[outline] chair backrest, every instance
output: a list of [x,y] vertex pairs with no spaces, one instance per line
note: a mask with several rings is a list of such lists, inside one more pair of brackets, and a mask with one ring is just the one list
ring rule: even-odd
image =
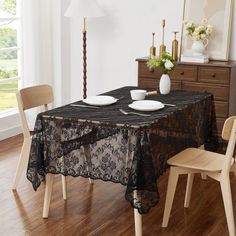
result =
[[225,166],[223,167],[223,171],[225,171],[227,173],[229,173],[231,167],[231,163],[234,152],[236,141],[236,116],[231,116],[225,121],[222,132],[222,139],[223,139],[229,142],[228,143],[226,153],[226,157]]
[[53,102],[53,94],[52,87],[48,85],[38,85],[40,86],[35,86],[22,89],[18,92],[20,93],[23,106],[23,110],[25,110],[43,105],[49,104],[49,103]]
[[30,132],[28,124],[26,117],[25,110],[41,106],[44,106],[44,110],[48,110],[48,104],[52,102],[53,102],[53,91],[51,86],[47,85],[37,85],[39,86],[35,86],[22,89],[17,92],[16,95],[18,106],[19,111],[22,125],[24,137],[30,137]]

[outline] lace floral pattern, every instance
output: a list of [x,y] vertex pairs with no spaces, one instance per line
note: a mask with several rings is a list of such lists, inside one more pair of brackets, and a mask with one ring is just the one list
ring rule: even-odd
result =
[[93,109],[77,109],[68,105],[39,114],[36,121],[27,172],[27,177],[32,183],[35,190],[39,187],[47,173],[59,174],[84,177],[117,183],[127,186],[125,197],[141,214],[147,212],[158,203],[159,195],[156,182],[158,178],[168,167],[166,163],[167,159],[187,147],[197,147],[205,143],[210,148],[217,146],[217,138],[213,135],[216,129],[212,97],[209,93],[175,92],[163,97],[158,96],[153,99],[170,103],[175,103],[177,107],[167,107],[158,112],[153,112],[151,117],[146,118],[133,116],[125,116],[119,113],[119,108],[126,107],[130,103],[129,92],[133,87],[126,87],[106,93],[117,97],[122,95],[126,97],[114,105],[91,111]]

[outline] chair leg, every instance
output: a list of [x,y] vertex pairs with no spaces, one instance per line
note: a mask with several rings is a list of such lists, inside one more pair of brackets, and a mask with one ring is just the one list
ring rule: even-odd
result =
[[134,213],[135,227],[135,236],[142,236],[142,215],[139,213],[137,209],[134,209]]
[[163,218],[162,227],[167,227],[170,215],[171,210],[174,197],[177,184],[178,180],[179,174],[176,170],[175,167],[171,167],[170,169],[170,173],[168,183],[166,199],[165,206],[164,214]]
[[67,190],[66,177],[63,175],[61,175],[62,181],[62,187],[63,199],[66,200],[67,198]]
[[[134,215],[135,231],[135,236],[142,236],[142,216],[138,211],[138,210],[134,208]],[[133,192],[134,196],[134,204],[138,201],[138,197],[137,190],[136,190]]]
[[18,163],[18,165],[16,171],[12,188],[14,190],[16,190],[17,187],[21,177],[22,173],[26,166],[28,162],[29,158],[30,149],[31,145],[31,138],[25,138],[23,144],[20,156]]
[[229,176],[223,176],[220,182],[223,199],[225,211],[227,222],[229,233],[230,236],[235,236],[235,227],[233,210],[232,199],[231,191],[230,182]]
[[[91,165],[91,156],[90,149],[89,145],[85,145],[84,147],[85,155],[85,159],[88,164],[87,169],[89,172],[89,165]],[[92,184],[95,182],[90,178],[89,179],[89,183]]]
[[47,174],[46,177],[46,183],[44,199],[43,212],[43,213],[42,217],[44,218],[48,218],[49,212],[50,203],[51,199],[53,184],[54,179],[54,175],[52,174]]
[[186,208],[190,207],[189,206],[191,195],[192,188],[194,177],[194,173],[189,173],[188,176],[186,190],[185,198],[184,207]]

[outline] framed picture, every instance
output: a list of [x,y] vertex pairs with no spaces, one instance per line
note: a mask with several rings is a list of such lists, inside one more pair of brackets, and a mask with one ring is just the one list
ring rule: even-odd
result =
[[[233,0],[184,0],[183,18],[183,22],[187,20],[188,21],[192,21],[197,24],[201,24],[202,19],[205,18],[208,20],[209,24],[213,26],[213,32],[209,39],[209,43],[206,49],[205,54],[209,56],[213,60],[220,60],[227,61],[229,58],[230,43],[231,33],[231,27],[233,12]],[[186,35],[184,27],[184,23],[182,27],[181,45],[180,54],[183,55],[190,55],[191,53],[192,39]]]

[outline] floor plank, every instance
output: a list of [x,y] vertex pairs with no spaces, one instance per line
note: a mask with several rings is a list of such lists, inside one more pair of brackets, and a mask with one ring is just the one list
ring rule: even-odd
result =
[[[14,174],[19,156],[23,138],[20,134],[19,136],[6,140],[0,142],[0,235],[7,235],[14,236],[29,235],[35,236],[52,235],[106,236],[115,235],[130,236],[134,234],[133,210],[129,204],[124,198],[125,191],[125,187],[117,184],[99,181],[95,181],[94,185],[90,185],[87,179],[67,177],[68,189],[68,201],[62,200],[61,179],[58,175],[55,182],[50,210],[50,214],[48,219],[41,219],[43,202],[44,186],[42,185],[36,193],[24,175],[16,192],[11,190]],[[164,229],[161,227],[165,198],[168,176],[166,172],[158,181],[158,185],[161,199],[158,205],[147,214],[143,216],[143,228],[144,236],[188,236],[211,235],[209,236],[228,235],[227,227],[221,194],[219,184],[213,180],[202,181],[199,175],[194,180],[193,191],[189,209],[184,209],[184,194],[186,182],[186,176],[181,176],[177,188],[168,228]],[[236,198],[236,179],[232,174],[231,179],[232,192],[234,204]],[[236,212],[236,203],[234,205],[234,212]]]

